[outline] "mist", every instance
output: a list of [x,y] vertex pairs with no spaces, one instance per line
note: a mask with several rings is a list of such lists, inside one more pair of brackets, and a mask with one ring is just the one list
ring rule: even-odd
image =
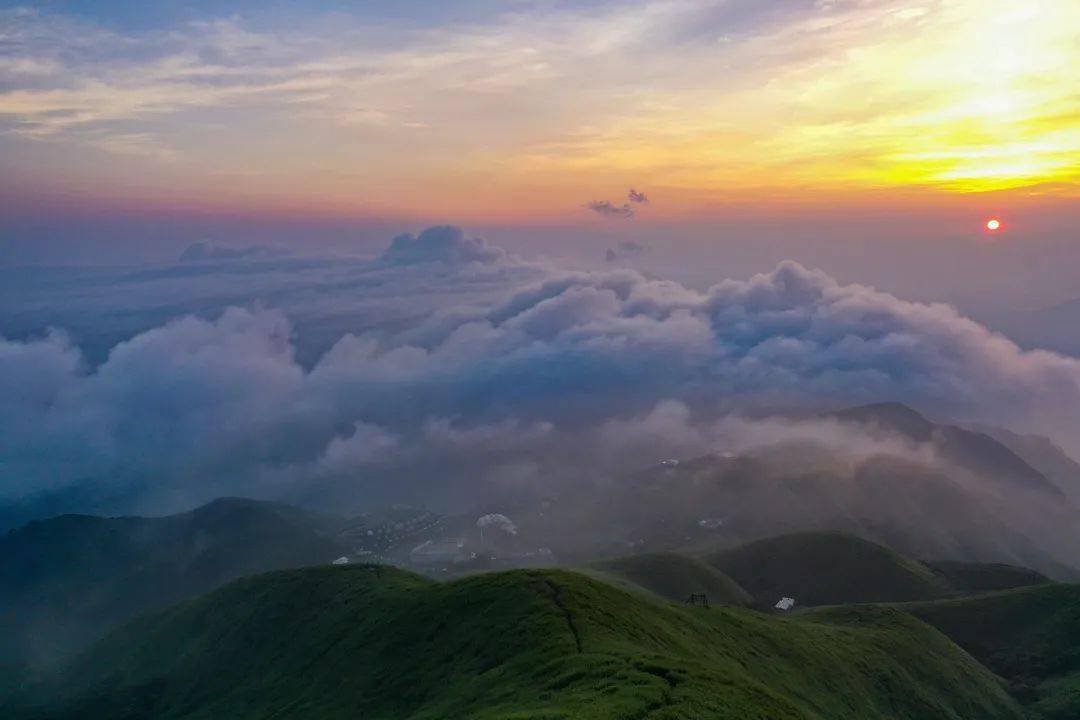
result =
[[910,302],[788,261],[746,279],[722,278],[700,290],[625,266],[581,271],[547,260],[527,260],[446,225],[393,239],[382,253],[369,257],[276,255],[256,249],[188,252],[182,263],[142,268],[41,271],[5,320],[7,338],[0,342],[2,494],[10,518],[25,520],[49,508],[162,513],[191,507],[223,494],[268,498],[338,509],[401,501],[455,511],[493,503],[526,503],[579,488],[602,489],[665,458],[685,460],[712,454],[768,458],[769,473],[829,476],[837,489],[879,458],[892,458],[963,484],[963,492],[987,496],[986,488],[965,480],[929,444],[891,435],[882,438],[816,417],[823,410],[898,399],[943,422],[976,423],[1047,435],[1070,451],[1079,448],[1080,360],[1054,352],[1025,350],[944,304]]

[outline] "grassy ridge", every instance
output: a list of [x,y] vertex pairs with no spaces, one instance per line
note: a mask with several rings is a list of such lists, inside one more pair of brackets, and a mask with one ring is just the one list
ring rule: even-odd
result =
[[1019,718],[1018,709],[991,674],[933,629],[897,609],[854,608],[845,619],[777,618],[737,608],[697,609],[659,603],[579,574],[565,571],[516,571],[479,575],[441,585],[400,570],[376,566],[346,566],[279,572],[239,581],[209,595],[124,627],[93,647],[64,673],[36,689],[52,706],[25,715],[37,718],[370,718],[665,719],[694,717],[784,720]]
[[809,532],[784,535],[748,543],[734,548],[706,554],[704,560],[739,584],[760,603],[770,605],[782,596],[794,597],[801,606],[867,602],[922,600],[944,597],[953,594],[948,581],[923,564],[899,554],[881,545],[848,534],[833,532]]
[[593,563],[590,568],[601,573],[603,578],[640,587],[670,601],[683,602],[691,593],[705,593],[712,604],[747,606],[753,602],[752,597],[733,580],[699,559],[674,553],[650,553],[624,557]]
[[978,563],[947,561],[925,563],[926,565],[945,579],[953,590],[960,594],[969,594],[982,593],[1050,583],[1050,579],[1041,573],[1027,568],[998,563]]
[[320,532],[320,519],[305,511],[285,505],[234,498],[222,498],[190,512],[158,518],[128,517],[109,518],[71,515],[31,523],[0,538],[0,663],[45,664],[85,647],[117,625],[147,611],[160,610],[244,576],[271,570],[326,563],[343,553],[343,547]]
[[946,601],[903,604],[901,608],[937,628],[995,672],[1008,680],[1015,694],[1028,704],[1034,717],[1049,720],[1074,720],[1080,716],[1080,630],[1080,584],[1050,584]]

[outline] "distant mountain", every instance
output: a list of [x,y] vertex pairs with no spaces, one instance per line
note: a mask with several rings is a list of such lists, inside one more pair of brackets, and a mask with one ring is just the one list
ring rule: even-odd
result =
[[1015,433],[1005,429],[989,426],[978,426],[977,430],[988,435],[1009,448],[1031,466],[1036,469],[1052,482],[1075,503],[1080,503],[1080,464],[1066,453],[1062,448],[1045,436]]
[[950,595],[948,583],[926,566],[875,543],[842,533],[819,532],[791,534],[757,541],[705,555],[705,561],[736,581],[763,605],[770,606],[783,596],[793,597],[799,605],[814,605],[931,599]]
[[[646,468],[604,485],[596,497],[575,501],[577,507],[591,508],[586,521],[593,536],[610,538],[606,545],[598,543],[593,552],[615,556],[633,552],[697,552],[795,532],[839,531],[865,538],[907,555],[928,560],[1007,564],[1028,567],[1059,580],[1080,577],[1075,565],[1080,559],[1080,511],[1050,479],[1013,451],[987,434],[932,422],[904,405],[884,404],[847,409],[825,416],[851,427],[851,447],[836,439],[827,442],[778,440],[738,454],[719,453]],[[867,447],[867,435],[884,441]]]
[[33,664],[49,661],[83,646],[117,624],[143,612],[160,609],[219,586],[236,578],[267,570],[328,563],[343,553],[340,545],[328,534],[326,519],[286,505],[226,497],[187,513],[158,518],[69,515],[33,522],[0,538],[0,662]]
[[896,433],[916,442],[932,442],[937,426],[915,410],[901,403],[893,402],[883,402],[847,408],[826,413],[824,417],[829,417],[845,422],[854,423],[865,426],[873,426]]
[[596,562],[588,567],[603,579],[647,590],[670,601],[685,602],[691,594],[706,594],[711,605],[753,606],[770,610],[782,596],[795,598],[798,607],[835,604],[924,600],[961,596],[1049,583],[1049,578],[1031,569],[1010,565],[951,561],[924,562],[905,556],[876,543],[842,532],[793,533],[708,552],[696,557],[678,553],[645,553]]
[[942,459],[981,477],[998,481],[1016,487],[1041,491],[1053,495],[1063,496],[1061,489],[1007,445],[984,433],[957,426],[932,423],[916,411],[900,403],[881,403],[839,410],[826,415],[838,420],[896,433],[915,442],[930,444]]
[[701,559],[751,594],[758,606],[771,607],[783,596],[794,598],[799,606],[937,599],[1051,582],[1044,575],[1026,568],[1008,565],[956,562],[926,563],[903,555],[881,545],[846,533],[828,532],[809,532],[778,536],[704,554]]
[[777,617],[736,608],[704,608],[665,603],[574,573],[563,571],[513,571],[478,575],[440,584],[390,567],[353,565],[278,572],[239,581],[199,599],[127,625],[2,707],[0,714],[14,720],[94,720],[108,718],[279,718],[283,720],[359,717],[408,719],[453,718],[588,718],[592,720],[701,717],[856,720],[970,718],[985,720],[1020,720],[1020,710],[996,677],[938,632],[897,609],[851,607],[844,618]]

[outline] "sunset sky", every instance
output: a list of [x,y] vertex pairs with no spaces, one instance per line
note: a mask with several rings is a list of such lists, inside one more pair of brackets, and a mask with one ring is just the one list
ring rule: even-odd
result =
[[312,483],[362,475],[387,481],[438,476],[458,447],[478,447],[462,477],[548,475],[535,457],[561,457],[568,438],[588,457],[610,435],[632,438],[605,457],[623,458],[630,447],[661,452],[634,432],[671,435],[673,453],[708,447],[715,419],[734,408],[814,407],[901,400],[936,416],[1042,433],[1080,453],[1080,235],[1080,4],[1074,0],[737,0],[388,2],[55,0],[23,5],[0,1],[0,453],[0,482],[14,496],[106,480],[161,508],[184,507],[220,494],[291,497]]
[[1080,90],[1070,69],[1080,65],[1080,5],[1070,0],[913,2],[909,0],[566,2],[361,3],[325,2],[140,3],[115,1],[6,4],[0,15],[0,161],[5,199],[51,196],[99,209],[144,207],[351,218],[451,217],[457,222],[585,222],[583,204],[600,199],[619,200],[629,185],[649,189],[652,219],[708,215],[720,205],[769,201],[871,203],[884,191],[941,202],[962,194],[994,192],[1074,201],[1080,193]]

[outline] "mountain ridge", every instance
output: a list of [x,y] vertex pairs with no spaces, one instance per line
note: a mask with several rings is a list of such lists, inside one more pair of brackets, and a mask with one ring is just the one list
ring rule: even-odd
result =
[[1018,720],[1021,712],[994,676],[930,627],[897,610],[873,608],[844,623],[774,617],[736,608],[701,609],[657,602],[576,573],[560,570],[521,570],[484,574],[442,583],[384,566],[355,565],[279,571],[238,581],[198,599],[130,623],[93,646],[58,675],[48,677],[6,715],[21,720],[93,720],[118,717],[173,718],[219,717],[344,718],[360,715],[416,719],[455,718],[536,720],[559,717],[662,719],[692,715],[734,719],[871,720],[877,718]]

